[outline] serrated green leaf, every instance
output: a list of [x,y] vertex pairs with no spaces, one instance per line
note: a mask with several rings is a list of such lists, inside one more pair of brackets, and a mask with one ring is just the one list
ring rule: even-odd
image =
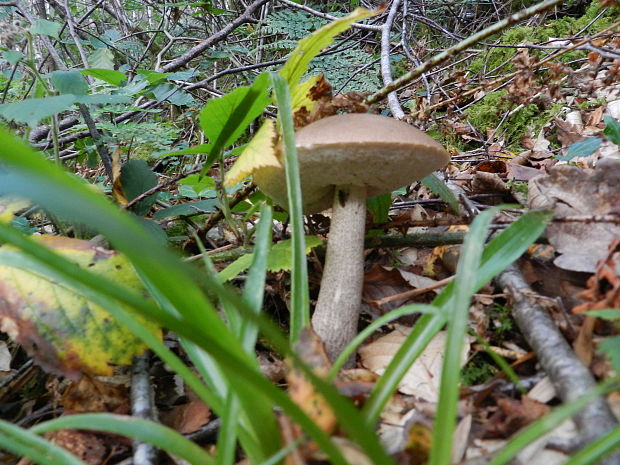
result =
[[600,138],[596,137],[590,137],[582,141],[576,142],[570,145],[566,156],[561,156],[555,157],[562,161],[569,161],[576,157],[585,157],[590,155],[596,151],[600,146],[602,142]]
[[606,126],[604,130],[604,135],[612,142],[617,145],[620,145],[620,122],[614,118],[605,115],[604,120]]
[[50,72],[50,79],[55,89],[61,94],[86,95],[89,90],[89,86],[82,74],[78,70],[59,71]]
[[359,21],[377,14],[380,10],[371,11],[361,8],[357,8],[349,15],[334,21],[322,27],[309,36],[300,41],[283,67],[279,74],[286,79],[290,87],[293,88],[297,85],[300,79],[307,71],[310,61],[319,54],[321,50],[331,44],[336,36],[348,29],[353,22]]
[[88,59],[90,67],[96,69],[104,69],[113,70],[114,68],[113,54],[111,50],[107,48],[99,48],[94,50]]
[[[144,160],[132,159],[127,162],[121,169],[120,180],[126,200],[130,201],[157,185],[157,177]],[[142,216],[147,214],[157,197],[153,194],[137,203],[132,209],[137,215]]]
[[92,68],[88,69],[84,69],[80,71],[83,75],[91,76],[95,78],[116,86],[120,86],[122,83],[128,79],[126,75],[118,71],[111,69],[107,69]]
[[58,23],[39,18],[37,18],[33,23],[29,31],[33,34],[45,35],[50,36],[56,39],[60,38],[59,37],[59,32],[63,26]]
[[460,207],[457,199],[454,194],[446,184],[446,183],[433,174],[431,174],[422,179],[420,182],[432,192],[440,197],[443,201],[447,203],[450,207],[456,214],[460,214]]
[[[126,328],[118,323],[108,312],[71,290],[46,277],[29,270],[30,259],[20,251],[6,245],[0,248],[0,286],[3,298],[0,304],[0,316],[5,323],[12,325],[11,337],[22,345],[37,362],[51,371],[75,378],[82,372],[98,375],[111,375],[114,365],[130,364],[133,356],[141,353],[146,347]],[[88,241],[56,236],[41,236],[38,241],[72,261],[79,267],[100,275],[140,292],[145,291],[131,264],[119,253],[107,250]],[[156,326],[143,321],[156,335],[161,333]]]
[[269,83],[268,74],[264,73],[257,77],[252,86],[238,88],[232,92],[219,98],[211,99],[201,111],[199,119],[200,125],[210,142],[221,149],[234,143],[246,129],[249,124],[256,118],[261,115],[264,109],[269,103],[268,87]]
[[8,120],[27,124],[33,129],[42,120],[60,112],[70,109],[77,99],[75,95],[63,95],[50,97],[26,99],[18,102],[0,104],[0,115]]
[[24,55],[22,52],[11,50],[5,50],[2,55],[5,60],[11,65],[14,65],[22,59]]
[[[276,272],[284,270],[289,271],[292,267],[292,255],[291,250],[292,244],[292,240],[284,240],[273,246],[269,254],[267,264],[267,269],[272,272]],[[242,256],[233,262],[220,272],[218,276],[222,282],[232,279],[249,268],[252,263],[254,256],[253,252]],[[305,250],[307,255],[314,248],[323,244],[322,240],[315,236],[305,236]]]

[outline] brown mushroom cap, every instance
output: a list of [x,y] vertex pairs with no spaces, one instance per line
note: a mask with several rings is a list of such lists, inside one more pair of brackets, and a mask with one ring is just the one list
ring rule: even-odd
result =
[[[308,214],[319,212],[332,206],[334,187],[350,185],[366,187],[368,196],[373,196],[393,190],[421,179],[449,162],[450,156],[441,145],[423,132],[404,122],[388,117],[370,114],[348,114],[331,116],[312,123],[296,132],[296,138],[301,180],[304,212]],[[284,169],[269,167],[254,172],[254,182],[277,203],[286,208],[288,204]]]

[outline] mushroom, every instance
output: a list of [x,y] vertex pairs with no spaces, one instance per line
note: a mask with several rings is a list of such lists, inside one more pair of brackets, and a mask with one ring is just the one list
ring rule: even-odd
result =
[[[404,122],[388,117],[369,114],[347,114],[327,117],[300,129],[296,134],[304,213],[309,215],[332,207],[331,224],[324,268],[318,300],[312,318],[313,329],[324,342],[329,356],[333,361],[356,335],[361,302],[364,268],[363,249],[365,230],[366,198],[387,192],[419,180],[448,163],[449,155],[439,143],[419,130]],[[288,206],[284,169],[276,167],[263,167],[254,173],[254,182],[278,204],[284,207]]]

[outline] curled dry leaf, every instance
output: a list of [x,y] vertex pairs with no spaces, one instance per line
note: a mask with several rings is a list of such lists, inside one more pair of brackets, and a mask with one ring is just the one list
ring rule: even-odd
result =
[[[438,402],[439,389],[446,337],[446,333],[442,330],[433,338],[420,356],[409,369],[399,385],[399,391],[405,394],[411,395],[429,402]],[[401,328],[390,333],[363,347],[359,351],[363,365],[370,370],[378,374],[382,374],[410,332],[409,328]],[[466,361],[470,346],[469,338],[465,343],[461,356],[461,362],[463,366]]]
[[[143,352],[147,347],[106,311],[68,287],[47,276],[20,251],[6,245],[0,248],[0,329],[8,334],[25,348],[35,361],[47,370],[75,379],[83,372],[93,375],[112,375],[113,366],[130,364],[133,356]],[[39,242],[73,262],[80,268],[127,287],[146,296],[144,288],[131,265],[124,256],[86,241],[55,236],[41,236]],[[156,334],[161,334],[161,330],[152,323],[142,322]]]
[[556,220],[568,217],[583,217],[584,221],[554,222],[547,228],[547,234],[550,244],[554,246],[560,256],[554,260],[555,265],[564,269],[592,273],[596,272],[596,264],[607,255],[608,246],[613,239],[620,237],[620,227],[617,223],[586,221],[595,216],[609,215],[620,219],[620,161],[607,158],[599,161],[595,170],[586,170],[573,166],[557,166],[551,169],[549,175],[536,177],[529,182],[529,190],[528,207],[535,209],[554,209]]

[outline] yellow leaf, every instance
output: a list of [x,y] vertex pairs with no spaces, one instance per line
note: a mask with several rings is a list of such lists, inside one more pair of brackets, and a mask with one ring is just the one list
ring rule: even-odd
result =
[[0,197],[0,223],[10,223],[13,219],[15,213],[21,210],[28,208],[32,204],[27,200],[9,196],[5,197]]
[[274,121],[267,119],[263,123],[259,130],[245,148],[231,169],[227,172],[224,185],[229,186],[233,186],[252,174],[255,170],[265,167],[271,167],[282,168],[282,165],[278,158],[275,143],[277,137],[275,129]]
[[120,149],[117,149],[112,156],[112,168],[113,178],[112,195],[118,202],[122,206],[126,205],[129,202],[125,196],[121,181],[121,173],[122,167],[120,159]]
[[[83,372],[93,375],[112,375],[114,366],[130,364],[133,356],[141,353],[147,348],[137,337],[115,319],[103,308],[66,286],[61,284],[46,276],[25,268],[29,262],[26,256],[14,248],[6,245],[0,248],[0,328],[25,348],[36,361],[47,370],[75,379]],[[95,245],[88,241],[55,236],[42,236],[38,239],[50,249],[72,261],[80,268],[111,280],[147,297],[147,293],[132,266],[123,255]],[[161,337],[161,330],[154,324],[137,318],[155,334]]]
[[309,94],[310,89],[323,77],[320,74],[312,77],[296,86],[292,90],[291,100],[293,112],[303,107],[305,107],[308,113],[312,112],[317,102]]

